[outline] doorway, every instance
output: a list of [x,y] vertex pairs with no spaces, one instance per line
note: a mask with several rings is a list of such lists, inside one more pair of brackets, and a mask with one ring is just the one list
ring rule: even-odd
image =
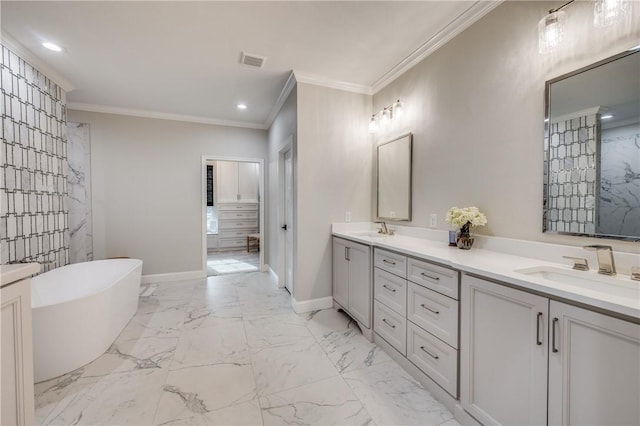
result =
[[291,135],[283,144],[279,152],[278,167],[279,193],[278,222],[280,226],[280,230],[278,238],[278,254],[279,256],[278,267],[279,286],[286,288],[289,293],[293,296],[295,291],[295,283],[294,279],[295,275],[294,257],[295,247],[295,213],[294,209],[295,203],[295,194],[294,181],[295,171],[293,145],[293,140]]
[[260,159],[202,156],[203,192],[202,202],[203,210],[203,269],[206,276],[212,276],[246,272],[260,271],[264,269],[263,241],[264,217],[263,189],[264,185],[264,161]]

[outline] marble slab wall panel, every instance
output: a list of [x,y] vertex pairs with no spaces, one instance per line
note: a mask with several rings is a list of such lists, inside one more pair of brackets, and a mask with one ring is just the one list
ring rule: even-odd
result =
[[36,261],[44,264],[44,271],[69,263],[67,187],[66,95],[61,88],[6,47],[2,46],[2,55],[0,69],[0,104],[2,119],[2,144],[0,154],[0,264],[23,261]]
[[89,261],[93,259],[91,196],[90,148],[90,125],[86,123],[77,123],[67,122],[68,169],[69,211],[70,262],[75,263]]
[[547,221],[550,230],[562,232],[583,233],[593,234],[596,230],[596,201],[597,192],[599,147],[598,142],[600,129],[597,114],[589,114],[560,121],[551,124],[549,149],[550,159],[548,173],[549,177],[548,194],[549,205]]
[[597,228],[599,233],[626,236],[640,236],[640,123],[633,124],[606,130],[602,130],[601,145],[599,211]]

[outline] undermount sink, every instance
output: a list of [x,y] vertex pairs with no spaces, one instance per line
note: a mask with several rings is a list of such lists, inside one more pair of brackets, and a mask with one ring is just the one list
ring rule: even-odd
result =
[[354,232],[353,235],[356,236],[371,238],[383,238],[392,236],[393,235],[379,233],[376,231],[367,231],[363,232]]
[[632,297],[637,299],[640,295],[640,283],[630,280],[628,276],[608,276],[599,274],[595,271],[580,271],[549,266],[534,267],[514,270],[514,272],[543,279],[554,282],[597,291],[605,291],[609,294],[624,297]]

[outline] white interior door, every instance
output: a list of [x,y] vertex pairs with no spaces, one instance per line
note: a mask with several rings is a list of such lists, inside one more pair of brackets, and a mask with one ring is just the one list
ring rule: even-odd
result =
[[293,173],[292,154],[290,149],[284,153],[284,222],[283,227],[285,234],[284,240],[285,244],[284,255],[285,253],[285,286],[289,293],[293,294],[293,230],[292,226],[293,210]]

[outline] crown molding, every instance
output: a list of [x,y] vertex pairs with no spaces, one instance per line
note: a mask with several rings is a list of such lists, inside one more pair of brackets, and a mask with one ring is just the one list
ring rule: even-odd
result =
[[502,0],[481,1],[476,2],[439,32],[394,67],[373,83],[370,91],[374,94],[378,92],[445,44],[459,34],[469,27],[503,2]]
[[233,127],[248,128],[252,129],[267,130],[267,125],[260,123],[244,122],[196,116],[167,113],[145,110],[134,109],[84,103],[68,102],[67,109],[101,113],[123,115],[128,116],[186,122]]
[[269,128],[275,119],[280,110],[286,101],[289,95],[297,83],[296,78],[293,71],[291,71],[287,80],[278,98],[272,107],[268,116],[265,122],[265,128]]
[[372,95],[371,87],[367,85],[335,80],[320,76],[308,74],[294,70],[295,78],[297,82],[302,83],[319,86],[335,89],[352,92],[368,95]]
[[0,31],[0,40],[2,44],[36,69],[58,85],[67,93],[75,89],[72,83],[52,68],[42,60],[38,58],[35,54],[9,34],[4,29]]

